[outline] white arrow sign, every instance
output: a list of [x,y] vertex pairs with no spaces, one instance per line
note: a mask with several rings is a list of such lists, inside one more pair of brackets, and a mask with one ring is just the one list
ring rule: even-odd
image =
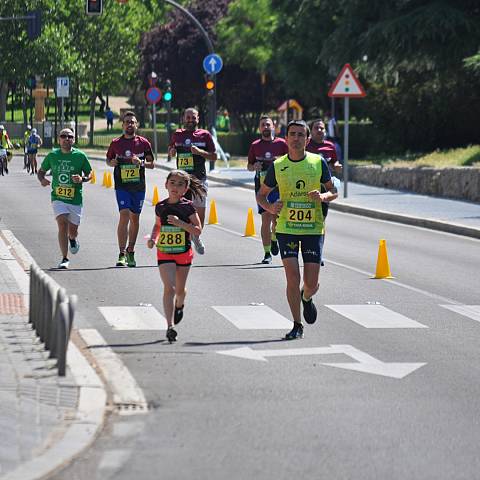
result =
[[297,348],[276,350],[254,350],[248,347],[244,347],[230,350],[218,351],[215,353],[241,358],[260,361],[267,361],[267,357],[310,355],[345,354],[359,363],[320,363],[323,365],[350,370],[401,379],[427,363],[405,363],[383,362],[361,351],[350,345],[332,345],[328,347]]

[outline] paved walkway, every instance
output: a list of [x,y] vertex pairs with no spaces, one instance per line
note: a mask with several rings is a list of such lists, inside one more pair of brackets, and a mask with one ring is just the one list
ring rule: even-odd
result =
[[68,460],[91,442],[98,428],[102,425],[105,400],[102,384],[92,375],[93,371],[83,359],[75,346],[70,345],[71,356],[65,378],[57,375],[56,360],[51,359],[28,322],[28,277],[25,271],[26,266],[18,256],[15,245],[8,231],[0,229],[0,469],[0,480],[29,480],[44,478],[45,474]]

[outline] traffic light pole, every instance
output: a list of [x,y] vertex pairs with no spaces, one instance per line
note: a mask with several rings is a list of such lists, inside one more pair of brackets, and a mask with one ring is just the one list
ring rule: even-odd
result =
[[[209,54],[213,54],[214,50],[213,45],[206,31],[196,17],[194,17],[190,11],[173,0],[163,0],[167,3],[173,6],[181,11],[194,23],[201,33],[206,45]],[[215,129],[216,121],[216,87],[211,96],[207,96],[207,100],[209,105],[209,114],[207,120],[209,132]],[[214,74],[213,79],[216,83],[216,78]]]

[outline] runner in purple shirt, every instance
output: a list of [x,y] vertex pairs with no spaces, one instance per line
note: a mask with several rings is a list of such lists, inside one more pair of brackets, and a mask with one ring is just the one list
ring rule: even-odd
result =
[[[281,138],[275,138],[275,128],[272,119],[267,116],[261,116],[259,124],[259,130],[261,134],[261,138],[254,141],[251,145],[249,150],[247,167],[249,171],[255,171],[255,191],[257,194],[263,182],[268,169],[273,163],[275,159],[288,153],[288,149],[286,141]],[[261,216],[262,221],[261,234],[264,251],[263,265],[272,263],[272,254],[277,255],[279,251],[274,228],[275,216],[258,205],[258,212]],[[271,204],[278,200],[278,189],[274,189],[267,198]]]
[[123,123],[123,135],[112,141],[106,155],[106,162],[108,166],[114,167],[114,176],[116,197],[120,215],[117,231],[118,243],[120,252],[116,266],[136,267],[136,263],[134,255],[134,250],[139,228],[139,218],[144,203],[146,187],[145,176],[145,168],[154,169],[154,160],[151,145],[147,139],[136,134],[138,126],[138,122],[134,113],[130,111],[124,114]]

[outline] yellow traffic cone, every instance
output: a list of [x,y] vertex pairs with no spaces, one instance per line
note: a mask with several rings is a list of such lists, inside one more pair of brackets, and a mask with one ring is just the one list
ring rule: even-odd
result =
[[373,278],[378,279],[388,279],[395,278],[391,274],[387,253],[386,240],[382,239],[379,242],[378,258],[377,259],[376,272]]
[[96,175],[95,170],[92,170],[92,174],[90,182],[92,184],[96,184]]
[[247,221],[245,229],[245,233],[244,236],[247,237],[252,236],[256,236],[253,212],[252,208],[249,208],[247,216]]
[[155,206],[159,202],[159,198],[157,186],[154,186],[154,190],[153,194],[152,205]]
[[210,205],[210,209],[209,214],[208,224],[219,224],[217,214],[215,201],[213,200],[212,200]]
[[102,186],[103,187],[107,187],[107,171],[104,171],[103,175]]
[[113,184],[112,176],[111,172],[108,172],[107,187],[108,188],[112,188]]

